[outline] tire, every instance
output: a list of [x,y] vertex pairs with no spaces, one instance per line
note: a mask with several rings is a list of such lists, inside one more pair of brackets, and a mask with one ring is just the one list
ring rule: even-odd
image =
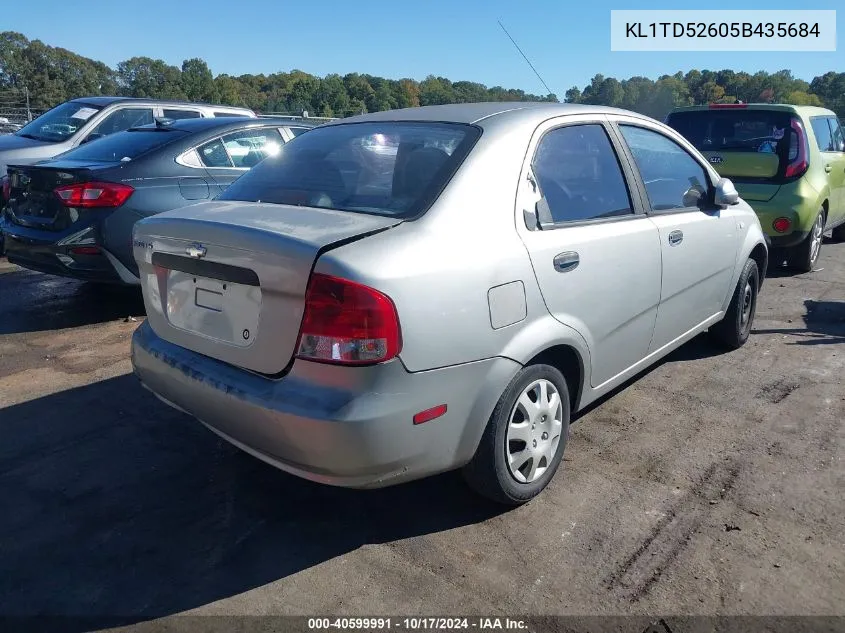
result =
[[824,209],[820,209],[807,237],[798,245],[790,249],[788,260],[790,268],[800,272],[810,272],[814,269],[820,254],[823,238],[825,219]]
[[845,224],[843,224],[832,230],[832,236],[835,241],[840,242],[845,242]]
[[748,339],[756,312],[757,299],[760,285],[758,267],[754,259],[748,259],[740,276],[728,309],[722,320],[710,328],[710,335],[717,343],[729,349],[737,349],[743,346]]
[[[514,377],[499,400],[489,420],[473,459],[464,467],[463,474],[470,487],[480,494],[498,503],[515,506],[528,502],[545,488],[559,467],[569,435],[570,401],[567,382],[562,373],[552,366],[539,364],[525,367]],[[545,386],[546,407],[536,408],[532,405],[543,401],[542,390]],[[558,394],[557,401],[553,399],[552,390]]]

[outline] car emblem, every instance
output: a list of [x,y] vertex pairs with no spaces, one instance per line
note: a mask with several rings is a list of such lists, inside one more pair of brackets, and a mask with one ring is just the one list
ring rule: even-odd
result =
[[723,162],[723,158],[722,157],[718,155],[714,155],[709,158],[709,162],[712,164],[719,164]]
[[190,246],[186,249],[186,252],[190,257],[199,259],[205,256],[207,252],[207,249],[199,243],[195,243]]

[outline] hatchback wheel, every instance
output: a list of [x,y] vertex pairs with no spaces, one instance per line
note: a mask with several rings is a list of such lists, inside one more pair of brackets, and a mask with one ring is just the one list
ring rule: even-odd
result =
[[543,490],[554,475],[561,461],[569,434],[570,402],[566,379],[556,368],[546,365],[533,365],[524,368],[515,376],[499,400],[489,421],[475,455],[464,471],[465,478],[471,487],[481,494],[497,502],[514,506],[527,502]]
[[757,298],[759,289],[759,269],[754,259],[748,259],[740,276],[728,309],[722,320],[710,328],[709,332],[719,343],[731,349],[736,349],[744,345],[749,336],[756,311]]
[[820,209],[807,238],[802,243],[795,247],[790,254],[789,261],[790,267],[801,272],[810,272],[814,269],[819,257],[823,239],[825,220],[824,209]]

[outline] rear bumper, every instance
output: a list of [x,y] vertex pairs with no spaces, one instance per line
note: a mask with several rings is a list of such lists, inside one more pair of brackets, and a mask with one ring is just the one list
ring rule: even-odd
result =
[[112,256],[104,249],[100,248],[100,254],[76,254],[71,251],[80,244],[60,244],[63,235],[52,235],[48,232],[7,224],[3,227],[6,256],[10,262],[30,270],[88,281],[121,284],[137,284],[138,280],[128,271]]
[[[289,473],[321,483],[356,488],[383,487],[460,467],[472,458],[493,407],[520,365],[508,359],[498,358],[423,372],[409,373],[398,360],[376,366],[347,368],[296,360],[289,374],[280,379],[271,379],[245,371],[163,341],[145,321],[132,336],[132,361],[135,373],[146,387],[168,404],[191,415],[232,444]],[[446,415],[421,425],[412,424],[414,414],[443,403],[449,406]]]
[[805,231],[795,231],[786,235],[776,234],[776,233],[770,236],[771,243],[770,246],[776,249],[788,248],[796,246],[806,239],[809,233]]

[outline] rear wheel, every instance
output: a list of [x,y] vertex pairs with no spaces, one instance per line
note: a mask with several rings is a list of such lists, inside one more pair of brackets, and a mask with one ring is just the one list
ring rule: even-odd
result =
[[473,459],[464,469],[464,476],[469,485],[480,494],[499,503],[514,506],[527,502],[541,492],[551,480],[560,464],[569,434],[570,410],[569,392],[566,380],[559,370],[551,366],[542,364],[525,367],[515,376],[501,397],[495,408]]
[[737,349],[745,344],[749,336],[756,311],[757,296],[759,289],[759,272],[757,264],[753,259],[748,259],[740,276],[727,312],[721,321],[710,328],[709,333],[718,343],[730,349]]
[[819,257],[823,239],[825,219],[824,208],[820,210],[806,239],[792,249],[789,254],[789,266],[794,269],[801,272],[810,272],[814,269]]

